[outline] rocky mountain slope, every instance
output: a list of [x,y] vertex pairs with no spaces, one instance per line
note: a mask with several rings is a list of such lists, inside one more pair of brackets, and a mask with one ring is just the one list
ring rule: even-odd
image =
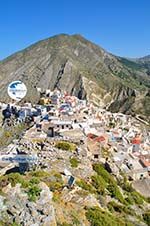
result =
[[107,52],[103,49],[80,36],[81,35],[73,35],[71,36],[62,34],[39,42],[11,56],[0,62],[0,101],[8,100],[7,91],[7,87],[10,82],[14,80],[21,80],[28,86],[28,91],[26,99],[32,101],[38,101],[39,95],[37,91],[37,87],[41,87],[43,89],[51,89],[58,88],[67,91],[72,94],[77,96],[82,99],[86,98],[97,105],[104,107],[109,108],[113,111],[121,111],[127,113],[136,113],[144,115],[150,115],[150,106],[148,105],[150,98],[149,92],[150,82],[149,69],[147,61],[139,60],[134,62],[121,57],[117,57]]
[[147,56],[137,59],[137,62],[145,63],[149,63],[150,65],[150,55],[147,55]]
[[140,64],[142,64],[140,65],[147,69],[147,73],[150,77],[150,55],[147,55],[147,56],[140,58],[135,61]]
[[[149,199],[142,196],[132,188],[132,186],[121,177],[117,180],[104,169],[101,164],[93,164],[93,171],[89,164],[91,170],[86,174],[89,174],[91,179],[78,178],[72,188],[70,188],[65,185],[66,181],[66,177],[58,172],[54,170],[49,173],[45,171],[39,171],[29,172],[25,175],[21,175],[17,173],[13,173],[6,175],[0,177],[0,225],[3,226],[69,226],[137,226],[149,226]],[[81,171],[79,168],[73,171],[76,172]]]

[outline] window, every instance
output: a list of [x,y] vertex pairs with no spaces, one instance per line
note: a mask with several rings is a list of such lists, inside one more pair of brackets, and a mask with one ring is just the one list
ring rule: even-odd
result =
[[99,155],[98,154],[94,154],[94,159],[98,159],[99,157]]
[[140,176],[140,180],[143,179],[144,175],[142,173]]

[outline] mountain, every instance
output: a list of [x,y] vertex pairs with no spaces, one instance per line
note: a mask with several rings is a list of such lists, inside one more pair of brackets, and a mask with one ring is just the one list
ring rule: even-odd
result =
[[37,102],[39,98],[37,87],[41,87],[43,89],[51,89],[58,88],[66,91],[83,99],[85,98],[97,105],[107,108],[113,111],[120,111],[126,113],[137,113],[146,116],[150,116],[150,97],[149,93],[150,83],[150,68],[148,67],[149,63],[146,58],[144,60],[140,59],[133,61],[120,57],[112,55],[100,47],[87,40],[80,35],[71,35],[61,34],[38,42],[23,50],[7,58],[0,62],[0,101],[5,101],[9,99],[7,95],[7,87],[10,82],[16,80],[20,80],[24,82],[28,89],[26,100]]
[[147,69],[147,72],[150,77],[150,55],[147,55],[147,56],[137,59],[137,63],[138,63],[143,67]]
[[148,55],[144,57],[138,59],[137,61],[144,63],[150,63],[150,55]]

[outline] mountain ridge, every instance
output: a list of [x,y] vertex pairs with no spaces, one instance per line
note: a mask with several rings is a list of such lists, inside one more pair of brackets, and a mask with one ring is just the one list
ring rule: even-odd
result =
[[[0,89],[1,87],[0,101],[4,101],[9,99],[7,95],[7,85],[12,81],[18,79],[23,81],[27,85],[28,91],[26,100],[38,102],[39,96],[36,88],[40,87],[44,89],[49,89],[60,88],[69,92],[70,94],[75,95],[82,99],[86,98],[95,104],[103,107],[107,106],[110,110],[117,111],[121,111],[125,113],[133,113],[140,110],[140,114],[145,115],[149,115],[149,110],[145,112],[145,107],[148,101],[147,93],[149,93],[150,83],[149,70],[148,66],[138,61],[134,62],[124,58],[113,55],[97,45],[94,44],[78,34],[73,35],[61,34],[40,41],[8,57],[0,62]],[[137,99],[139,102],[139,95],[140,97],[140,108],[137,108]],[[125,101],[127,106],[124,106]],[[146,104],[144,102],[146,99]]]

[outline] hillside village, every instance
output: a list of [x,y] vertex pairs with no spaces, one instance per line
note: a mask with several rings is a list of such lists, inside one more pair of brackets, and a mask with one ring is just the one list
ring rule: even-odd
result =
[[[150,132],[148,123],[132,116],[119,113],[112,113],[103,108],[96,107],[85,100],[81,100],[58,89],[42,91],[38,87],[41,97],[38,104],[34,104],[22,102],[18,104],[13,103],[9,103],[10,110],[15,108],[17,113],[4,121],[0,133],[0,219],[1,225],[5,225],[6,218],[8,225],[41,226],[58,225],[66,226],[69,225],[90,225],[94,226],[103,225],[149,225],[150,193]],[[96,215],[99,219],[108,218],[107,224],[95,223]],[[9,106],[5,103],[1,103],[1,112]],[[18,129],[21,128],[18,135],[14,135]],[[3,142],[5,138],[8,142]],[[13,128],[15,132],[12,135]]]

